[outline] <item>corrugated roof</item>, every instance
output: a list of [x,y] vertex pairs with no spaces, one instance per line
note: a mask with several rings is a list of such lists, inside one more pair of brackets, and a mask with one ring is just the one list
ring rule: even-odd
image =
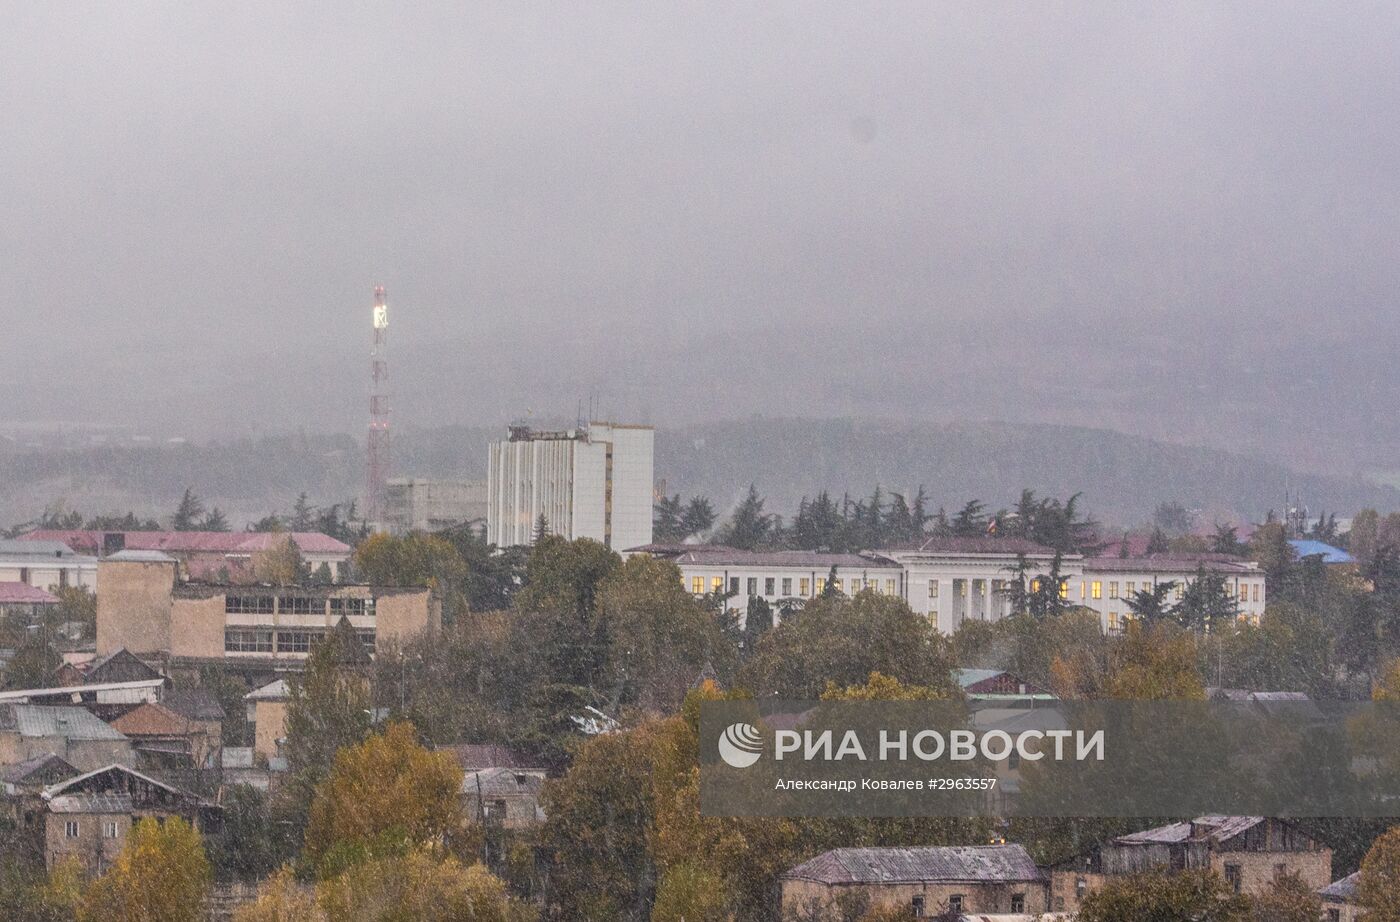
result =
[[802,550],[751,551],[714,547],[695,547],[687,550],[674,558],[678,564],[760,568],[785,567],[827,571],[833,566],[844,569],[899,569],[899,565],[887,559],[868,555],[832,553]]
[[84,558],[77,554],[72,547],[60,540],[45,540],[26,537],[0,540],[0,557],[36,557],[59,558],[71,563],[84,562]]
[[175,688],[167,691],[161,696],[160,703],[174,712],[192,720],[209,721],[223,721],[227,715],[219,701],[207,688]]
[[352,549],[345,543],[319,532],[216,532],[194,531],[142,531],[108,532],[93,530],[40,530],[21,537],[20,541],[57,541],[75,549],[95,554],[101,551],[105,534],[122,534],[125,549],[141,551],[162,551],[174,553],[250,553],[266,549],[290,536],[302,553],[323,554],[349,554]]
[[79,773],[76,768],[54,753],[46,754],[0,768],[0,782],[13,784],[21,782],[33,775],[52,770],[74,775]]
[[1115,844],[1137,845],[1142,844],[1167,844],[1210,839],[1220,842],[1225,842],[1247,831],[1266,819],[1261,816],[1202,815],[1189,823],[1175,823],[1115,838]]
[[145,703],[139,706],[112,721],[111,726],[127,736],[185,736],[193,730],[189,719],[160,704]]
[[1318,891],[1319,895],[1325,902],[1350,902],[1355,901],[1358,895],[1360,873],[1359,871],[1332,883]]
[[1357,562],[1355,557],[1346,551],[1320,541],[1304,539],[1296,539],[1288,541],[1299,558],[1321,556],[1323,564],[1349,564]]
[[460,791],[466,796],[497,797],[517,795],[529,795],[538,796],[543,784],[543,779],[536,775],[524,773],[505,768],[490,768],[479,771],[465,773]]
[[21,736],[28,737],[60,736],[68,739],[91,740],[125,740],[125,736],[84,709],[77,707],[10,704],[0,706],[0,728],[18,732]]
[[61,814],[129,814],[134,810],[133,797],[127,794],[103,793],[80,793],[56,796],[47,801],[50,812]]
[[881,848],[843,848],[829,851],[784,873],[783,879],[806,879],[830,884],[925,882],[993,882],[1038,881],[1042,879],[1041,872],[1021,845]]
[[1083,564],[1086,574],[1096,571],[1105,572],[1133,572],[1193,574],[1200,569],[1210,573],[1249,574],[1260,574],[1257,564],[1222,555],[1153,555],[1144,557],[1129,557],[1105,556],[1086,558]]
[[[1030,556],[1053,557],[1055,549],[1024,538],[999,536],[975,536],[969,537],[931,536],[917,541],[886,546],[880,550],[901,551],[916,551],[921,553],[959,555],[981,555],[1014,556],[1021,553]],[[1079,555],[1065,554],[1065,558],[1075,558]]]
[[28,604],[55,605],[59,603],[59,598],[42,589],[34,587],[22,582],[15,582],[5,581],[0,583],[0,604]]
[[466,771],[494,768],[520,769],[536,771],[543,770],[537,763],[521,753],[508,747],[492,744],[461,743],[444,746],[441,749],[452,753],[462,768]]
[[281,701],[290,699],[290,688],[288,682],[284,679],[278,679],[245,695],[243,700],[254,701]]

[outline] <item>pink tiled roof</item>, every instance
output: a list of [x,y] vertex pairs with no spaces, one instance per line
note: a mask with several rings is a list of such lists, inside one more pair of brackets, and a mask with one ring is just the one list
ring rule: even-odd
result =
[[[198,553],[248,554],[265,549],[289,536],[303,553],[322,554],[348,554],[352,548],[342,542],[320,532],[224,532],[184,531],[123,531],[126,550],[155,550],[172,553]],[[105,532],[93,530],[38,530],[22,536],[24,540],[60,541],[79,553],[97,554],[101,549]]]
[[59,599],[46,591],[21,582],[0,582],[0,604],[58,604]]

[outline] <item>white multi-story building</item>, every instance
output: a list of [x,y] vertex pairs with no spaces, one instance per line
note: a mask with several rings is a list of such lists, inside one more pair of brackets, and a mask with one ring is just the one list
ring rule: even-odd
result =
[[592,421],[587,426],[565,431],[538,431],[521,426],[511,427],[507,439],[490,444],[487,495],[488,540],[500,547],[532,544],[541,515],[552,533],[569,539],[590,538],[617,549],[649,544],[652,536],[654,431],[651,427]]
[[95,589],[98,562],[96,557],[76,553],[65,543],[55,540],[0,540],[0,582],[18,582],[36,588],[50,591],[71,586],[78,586]]
[[[722,590],[728,596],[726,604],[743,618],[751,596],[759,595],[772,603],[787,599],[808,599],[819,595],[836,566],[836,589],[850,596],[864,588],[903,598],[912,609],[931,618],[942,633],[950,634],[968,620],[997,621],[1012,614],[1014,581],[1022,578],[1031,589],[1054,569],[1055,550],[1023,539],[992,537],[961,538],[931,537],[909,545],[858,554],[838,554],[802,551],[754,552],[716,546],[652,546],[631,549],[673,560],[680,569],[683,586],[696,596]],[[1257,624],[1266,605],[1265,576],[1256,563],[1213,555],[1086,558],[1080,555],[1060,555],[1060,596],[1070,605],[1094,610],[1106,632],[1119,632],[1132,612],[1127,603],[1134,593],[1166,583],[1173,585],[1165,600],[1168,606],[1181,600],[1186,588],[1203,572],[1222,578],[1243,619]]]
[[401,535],[414,531],[430,532],[472,523],[479,526],[487,517],[487,485],[486,481],[431,480],[416,478],[391,478],[386,483],[384,525],[391,533]]

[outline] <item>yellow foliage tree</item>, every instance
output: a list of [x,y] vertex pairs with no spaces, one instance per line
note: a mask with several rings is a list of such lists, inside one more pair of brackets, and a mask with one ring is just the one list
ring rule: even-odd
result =
[[1396,903],[1395,895],[1400,892],[1400,826],[1392,828],[1376,839],[1362,863],[1358,889],[1358,901],[1366,911],[1362,917],[1368,922],[1400,922],[1400,904]]
[[463,774],[450,753],[429,751],[418,743],[413,725],[397,722],[359,744],[339,751],[330,774],[318,787],[312,803],[306,837],[306,857],[313,863],[324,865],[328,856],[337,855],[347,859],[374,854],[378,849],[411,846],[438,847],[462,822],[459,797]]
[[269,583],[275,585],[294,585],[302,581],[307,575],[307,566],[297,545],[289,535],[271,543],[266,549],[258,551],[253,555],[252,564],[254,577],[258,582]]
[[188,823],[176,816],[161,823],[149,818],[138,821],[111,869],[88,888],[79,915],[81,922],[200,922],[211,879],[211,871],[200,834]]
[[873,670],[865,684],[841,687],[829,680],[821,696],[821,700],[859,701],[863,700],[886,701],[946,700],[949,696],[944,690],[924,686],[903,684],[898,679]]
[[289,869],[283,869],[263,883],[254,902],[241,907],[234,913],[234,922],[326,922],[326,916],[320,907],[313,889],[298,883]]
[[441,861],[419,850],[406,855],[368,862],[318,886],[318,900],[326,922],[504,922],[529,922],[538,916],[531,908],[509,897],[504,883],[481,865],[464,866],[451,857]]
[[1166,625],[1145,626],[1136,620],[1129,623],[1124,635],[1110,657],[1109,673],[1103,685],[1103,697],[1130,700],[1205,700],[1205,690],[1200,676],[1194,639],[1189,634]]

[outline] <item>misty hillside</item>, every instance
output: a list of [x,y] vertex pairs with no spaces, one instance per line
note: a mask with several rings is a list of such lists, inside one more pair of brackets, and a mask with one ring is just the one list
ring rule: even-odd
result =
[[[1277,465],[1213,450],[1169,445],[1106,431],[1062,426],[967,422],[945,425],[757,418],[658,431],[656,473],[668,492],[709,496],[718,509],[728,510],[752,481],[768,499],[768,509],[789,516],[802,495],[825,489],[864,495],[876,482],[895,492],[925,486],[934,505],[954,506],[976,496],[994,507],[1011,504],[1022,487],[1061,497],[1082,490],[1089,510],[1107,523],[1129,525],[1145,521],[1159,501],[1174,500],[1201,511],[1205,521],[1235,517],[1254,520],[1283,505],[1285,489],[1302,495],[1309,507],[1349,513],[1368,505],[1385,510],[1400,509],[1400,491],[1360,481],[1297,474]],[[90,514],[133,510],[143,515],[169,516],[186,485],[223,510],[235,526],[287,508],[303,490],[316,504],[353,500],[362,490],[363,451],[355,439],[341,435],[280,437],[219,443],[8,451],[0,453],[0,523],[7,525],[33,519],[55,502]],[[430,477],[485,477],[485,446],[502,428],[445,427],[398,433],[394,455],[397,474]]]

